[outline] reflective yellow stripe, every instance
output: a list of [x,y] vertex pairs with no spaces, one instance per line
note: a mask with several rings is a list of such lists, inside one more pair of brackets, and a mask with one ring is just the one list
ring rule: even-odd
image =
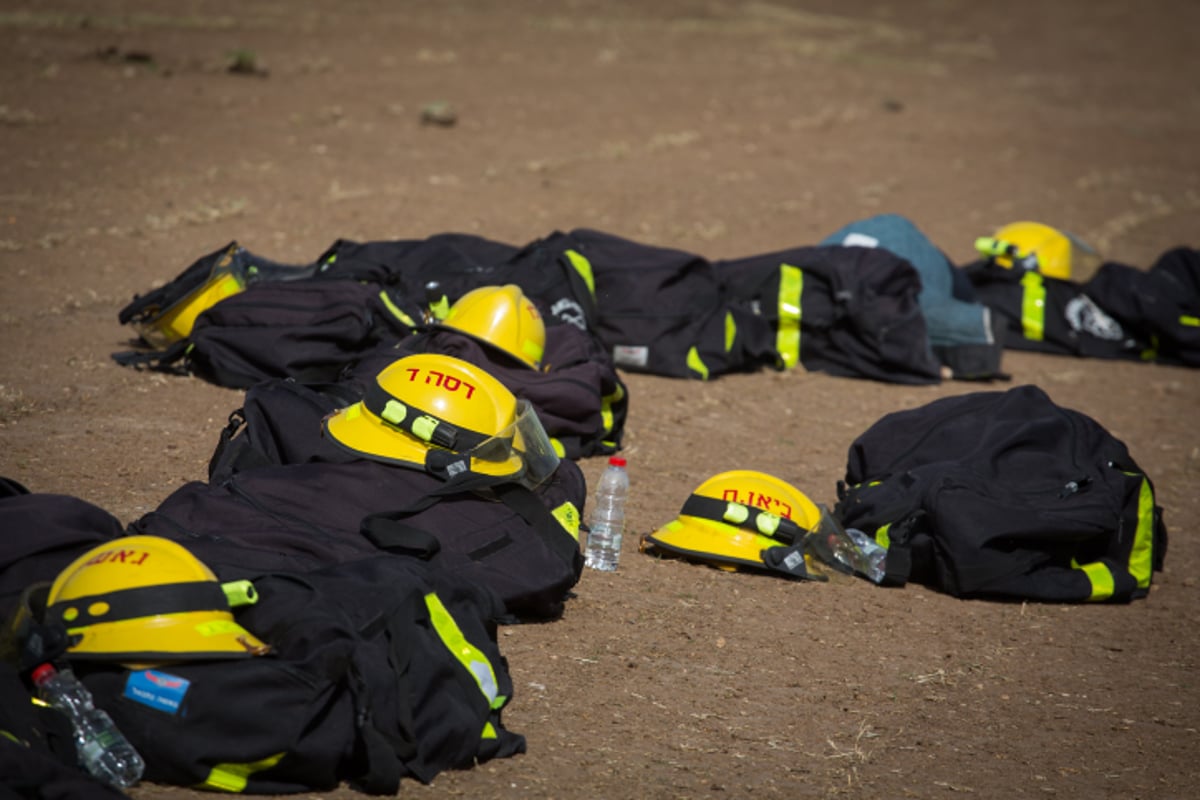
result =
[[613,399],[613,395],[601,397],[601,407],[602,429],[604,433],[610,433],[613,429],[614,421],[614,417],[612,409]]
[[786,264],[780,264],[780,283],[778,297],[778,318],[776,348],[785,366],[789,368],[793,367],[799,362],[801,330],[800,326],[801,316],[801,299],[803,287],[803,274],[800,268]]
[[1046,291],[1041,274],[1033,270],[1028,270],[1020,280],[1023,288],[1022,301],[1022,326],[1024,338],[1040,342],[1044,338],[1045,318],[1045,301]]
[[490,721],[485,723],[481,736],[484,739],[495,739],[499,737],[496,730]]
[[601,398],[601,408],[603,431],[606,433],[611,433],[615,424],[613,412],[613,406],[623,400],[625,396],[624,390],[619,383],[614,392]]
[[562,504],[551,511],[552,514],[559,523],[574,539],[578,540],[581,518],[579,511],[569,500]]
[[1192,327],[1200,327],[1200,317],[1188,315],[1181,315],[1178,322],[1182,325]]
[[234,763],[225,763],[214,765],[206,779],[194,788],[237,793],[245,791],[249,775],[275,766],[287,753],[281,752],[255,762],[238,764]]
[[381,291],[379,296],[382,301],[390,313],[406,325],[410,327],[416,327],[416,323],[401,309],[393,303],[386,291]]
[[725,319],[725,350],[727,353],[731,351],[736,338],[737,327],[735,322],[731,313],[727,312]]
[[1129,571],[1136,581],[1139,588],[1146,589],[1150,585],[1153,567],[1154,495],[1149,481],[1143,478],[1139,493],[1137,528],[1129,559]]
[[886,549],[890,546],[890,538],[889,531],[891,523],[887,523],[876,531],[874,538],[877,544]]
[[579,253],[573,250],[567,250],[565,253],[574,269],[582,276],[588,288],[590,294],[595,297],[594,277],[592,267],[588,259]]
[[445,319],[449,312],[450,308],[450,303],[447,296],[443,295],[440,299],[429,304],[429,308],[434,318],[440,321]]
[[1158,358],[1158,352],[1159,340],[1157,336],[1152,334],[1150,338],[1151,339],[1149,347],[1141,351],[1140,358],[1145,361],[1152,361]]
[[491,708],[498,709],[507,701],[507,697],[499,694],[498,683],[492,666],[484,654],[468,641],[457,624],[436,593],[431,592],[425,595],[425,602],[430,614],[431,622],[445,646],[474,678],[481,692],[488,700]]
[[686,360],[687,366],[692,370],[700,375],[703,380],[708,380],[709,376],[709,371],[707,367],[700,358],[698,354],[697,348],[693,346],[689,349]]
[[1087,599],[1090,602],[1101,602],[1110,598],[1114,591],[1114,578],[1108,567],[1103,562],[1093,562],[1081,565],[1072,560],[1072,568],[1081,570],[1088,578],[1092,588],[1091,593]]

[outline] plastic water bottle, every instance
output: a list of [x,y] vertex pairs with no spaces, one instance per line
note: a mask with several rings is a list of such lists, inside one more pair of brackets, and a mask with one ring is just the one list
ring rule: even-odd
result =
[[66,715],[72,723],[78,758],[83,767],[95,777],[119,788],[131,787],[140,780],[144,769],[143,759],[119,730],[106,712],[95,707],[91,693],[70,670],[58,670],[47,662],[35,669],[31,676],[43,700]]
[[848,565],[877,584],[882,582],[885,575],[885,563],[887,550],[862,531],[855,528],[849,528],[845,531],[853,541],[856,551],[850,558],[842,561],[849,561]]
[[624,458],[614,456],[609,459],[608,465],[602,474],[595,493],[593,506],[588,519],[589,532],[586,545],[585,564],[590,568],[606,571],[617,570],[625,524],[625,513],[624,508],[629,488],[629,481]]

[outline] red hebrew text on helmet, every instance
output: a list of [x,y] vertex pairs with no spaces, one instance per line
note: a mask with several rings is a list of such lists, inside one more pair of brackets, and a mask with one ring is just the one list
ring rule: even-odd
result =
[[792,507],[789,503],[761,492],[747,491],[732,488],[723,490],[722,495],[722,500],[760,508],[787,519],[792,519]]
[[474,385],[459,378],[440,371],[420,368],[405,368],[411,382],[422,382],[443,388],[450,392],[465,392],[467,399],[471,399],[476,388]]
[[118,562],[132,566],[141,566],[150,556],[150,552],[139,550],[112,549],[99,553],[87,561],[83,566],[90,566],[103,563],[113,563]]

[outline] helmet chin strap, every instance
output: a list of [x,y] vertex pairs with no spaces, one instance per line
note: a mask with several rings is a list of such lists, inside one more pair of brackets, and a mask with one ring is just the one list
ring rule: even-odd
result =
[[807,568],[805,557],[806,544],[802,541],[790,546],[782,546],[767,548],[761,552],[762,562],[772,571],[784,573],[790,576],[806,580],[822,582],[828,581],[828,576],[810,573]]
[[460,492],[483,490],[504,484],[518,482],[522,473],[500,476],[485,475],[470,469],[470,457],[465,454],[437,449],[431,449],[426,452],[425,471],[444,481],[444,485],[430,494],[430,496],[440,496]]

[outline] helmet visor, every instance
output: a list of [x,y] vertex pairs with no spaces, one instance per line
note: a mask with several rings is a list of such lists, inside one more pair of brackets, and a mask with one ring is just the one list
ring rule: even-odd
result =
[[836,518],[824,504],[819,504],[820,518],[818,525],[804,537],[805,551],[814,555],[826,565],[840,572],[867,576],[871,574],[872,566],[868,555],[840,521]]
[[471,458],[473,469],[478,469],[477,461],[483,464],[503,464],[517,457],[522,465],[520,483],[530,488],[538,486],[556,470],[560,460],[531,403],[523,399],[518,401],[515,419],[511,424],[465,453]]
[[134,325],[140,336],[154,348],[164,349],[173,343],[189,336],[199,315],[218,302],[242,291],[246,285],[244,274],[235,266],[231,257],[227,254],[212,268],[208,277],[203,283],[152,317]]

